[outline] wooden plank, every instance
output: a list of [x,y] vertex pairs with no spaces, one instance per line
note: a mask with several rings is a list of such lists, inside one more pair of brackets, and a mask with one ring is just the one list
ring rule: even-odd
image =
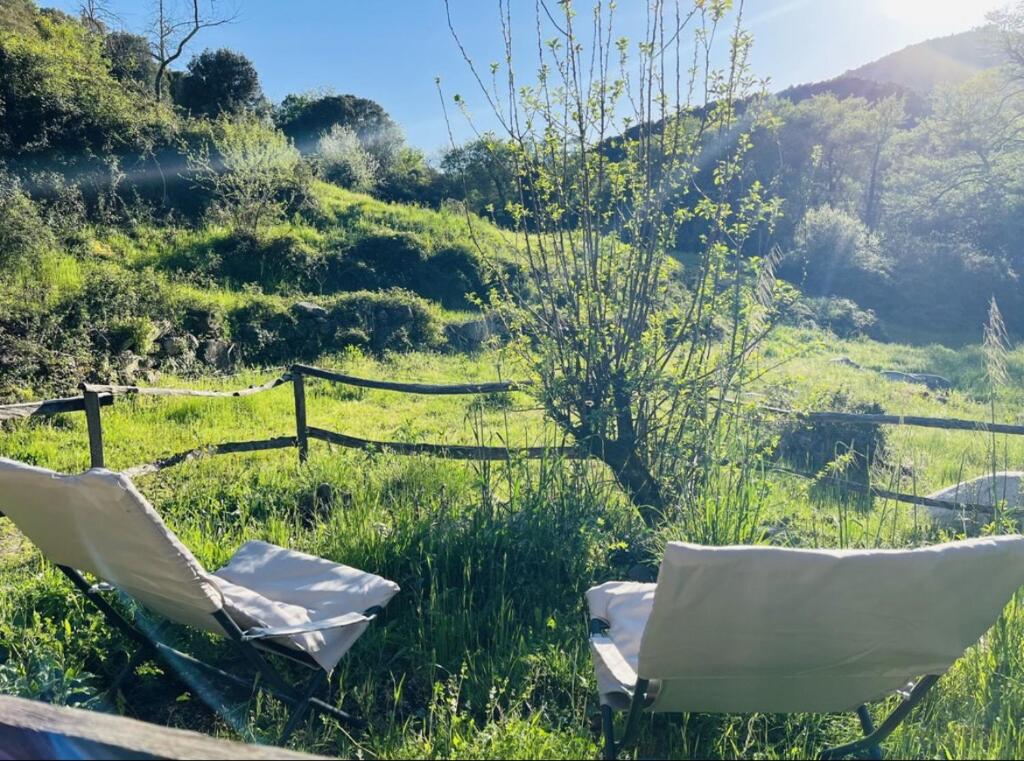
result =
[[0,757],[26,759],[76,758],[145,759],[278,759],[295,760],[323,758],[277,748],[257,746],[217,739],[194,732],[165,727],[118,716],[66,707],[60,707],[3,695],[0,699]]
[[180,388],[169,388],[107,384],[82,384],[83,390],[116,395],[181,396],[196,397],[219,398],[234,398],[248,396],[270,390],[291,381],[291,374],[285,374],[263,384],[232,391],[215,391]]
[[170,456],[152,463],[135,466],[122,472],[131,478],[158,472],[167,468],[204,456],[272,450],[296,446],[296,439],[292,437],[278,437],[269,439],[243,442],[227,442],[198,448]]
[[[72,397],[22,403],[0,406],[0,421],[19,419],[36,416],[49,416],[64,413],[85,411],[83,396]],[[113,396],[109,394],[99,394],[99,400],[100,406],[109,406],[113,404]]]
[[494,461],[522,457],[529,459],[541,459],[547,457],[566,457],[577,458],[582,456],[575,447],[550,447],[516,448],[393,442],[374,441],[350,436],[313,427],[309,427],[308,434],[312,438],[350,448],[387,451],[402,455],[434,455],[451,459],[463,460]]
[[431,395],[450,395],[473,394],[500,393],[529,388],[532,384],[527,381],[513,381],[455,384],[430,384],[384,381],[361,378],[306,365],[297,364],[292,367],[293,372],[338,383],[365,388]]
[[802,412],[780,408],[763,406],[759,408],[772,413],[788,415],[804,421],[836,422],[852,424],[903,425],[916,427],[958,430],[981,431],[1014,435],[1024,435],[1024,426],[957,419],[936,418],[917,416],[903,416],[879,414],[868,414],[829,412]]
[[102,432],[102,423],[98,392],[92,391],[83,391],[83,400],[87,423],[90,454],[90,467],[95,468],[105,468]]
[[308,433],[304,377],[301,372],[293,372],[293,385],[297,443],[300,465],[308,460]]

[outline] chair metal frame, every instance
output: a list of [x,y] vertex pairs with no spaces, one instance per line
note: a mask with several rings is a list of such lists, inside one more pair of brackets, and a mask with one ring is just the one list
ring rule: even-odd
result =
[[[308,653],[290,648],[268,639],[262,640],[244,632],[225,611],[219,610],[211,614],[220,628],[253,670],[253,682],[234,675],[169,646],[126,619],[104,596],[115,589],[106,583],[91,585],[80,572],[67,566],[56,566],[85,597],[103,614],[107,621],[138,646],[108,689],[108,694],[113,694],[147,661],[163,660],[176,675],[176,668],[183,663],[203,670],[234,686],[249,690],[262,689],[290,706],[292,711],[276,744],[284,746],[309,711],[328,715],[355,730],[363,730],[366,725],[362,719],[355,717],[317,697],[317,693],[326,689],[330,676]],[[292,686],[264,656],[268,653],[297,663],[316,672],[303,686]],[[226,712],[229,706],[205,694],[197,695],[215,712]],[[363,615],[372,620],[383,610],[378,606],[365,611]],[[154,633],[159,634],[170,621],[165,621]],[[184,683],[185,688],[192,689],[192,685]]]
[[[883,759],[881,745],[909,715],[938,680],[937,674],[922,677],[884,721],[876,729],[867,705],[860,705],[856,711],[864,736],[860,739],[846,744],[825,749],[819,754],[818,759],[841,759],[866,753],[869,759]],[[651,680],[638,678],[633,693],[621,738],[616,740],[614,724],[614,711],[612,706],[602,703],[600,710],[603,746],[603,758],[610,761],[618,758],[621,753],[636,743],[640,733],[640,723],[643,712],[650,702],[648,692]],[[610,627],[609,623],[601,619],[590,619],[590,636],[604,636]]]

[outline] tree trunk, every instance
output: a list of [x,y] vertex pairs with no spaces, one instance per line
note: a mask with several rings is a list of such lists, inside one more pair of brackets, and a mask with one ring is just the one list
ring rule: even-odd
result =
[[652,476],[647,466],[638,455],[634,446],[622,442],[597,439],[591,447],[591,454],[609,466],[619,484],[627,494],[648,527],[653,527],[662,521],[666,506],[665,496],[657,479]]

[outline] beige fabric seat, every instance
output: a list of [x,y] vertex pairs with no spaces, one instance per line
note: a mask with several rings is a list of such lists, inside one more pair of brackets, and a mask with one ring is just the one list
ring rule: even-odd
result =
[[706,547],[681,543],[668,544],[656,585],[610,581],[586,593],[592,624],[591,648],[601,704],[617,711],[632,703],[639,682],[644,689],[643,704],[649,711],[667,712],[744,713],[846,712],[895,692],[922,675],[940,675],[988,630],[1024,582],[1024,536],[1006,536],[975,539],[912,550],[843,551],[799,550],[770,547]]
[[399,590],[397,585],[376,575],[257,540],[243,545],[224,568],[210,575],[164,523],[152,506],[125,475],[97,468],[80,475],[64,475],[0,457],[0,509],[56,565],[87,572],[123,591],[147,608],[175,622],[227,635],[213,615],[222,610],[244,633],[246,640],[275,642],[309,654],[323,670],[330,673],[373,618],[366,611],[384,607]]

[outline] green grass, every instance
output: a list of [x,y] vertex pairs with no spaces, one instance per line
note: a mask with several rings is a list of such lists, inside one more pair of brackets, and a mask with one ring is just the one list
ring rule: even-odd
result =
[[[364,713],[372,723],[367,735],[352,739],[330,721],[318,720],[295,735],[294,747],[339,756],[473,758],[597,756],[598,744],[589,719],[597,707],[586,639],[584,592],[591,585],[627,575],[634,564],[656,562],[663,540],[681,537],[711,543],[764,540],[766,527],[776,528],[773,541],[800,546],[911,546],[941,539],[915,508],[876,499],[871,505],[824,496],[806,481],[769,472],[743,481],[736,467],[723,467],[699,503],[687,506],[692,519],[676,521],[653,535],[646,532],[600,467],[548,462],[481,465],[344,450],[313,442],[309,464],[299,467],[294,450],[203,459],[139,480],[140,488],[205,565],[216,569],[245,540],[259,538],[373,571],[399,582],[402,591],[339,667],[343,706]],[[147,720],[257,741],[272,741],[286,714],[275,701],[240,701],[237,716],[216,717],[154,668],[146,669],[116,705],[96,702],[127,648],[4,519],[0,524],[0,692],[133,714]],[[761,392],[807,409],[840,388],[850,399],[880,402],[887,412],[988,418],[979,353],[834,340],[808,331],[781,331],[762,356]],[[1020,757],[1024,752],[1024,616],[1018,602],[940,682],[933,694],[886,746],[891,757]],[[527,394],[509,400],[411,396],[309,383],[310,424],[374,439],[532,444],[556,439]],[[291,393],[284,387],[243,399],[126,399],[103,411],[109,465],[119,469],[207,443],[290,434],[295,430]],[[692,716],[646,718],[640,757],[798,758],[857,735],[855,718],[832,716]],[[982,434],[903,429],[889,432],[889,458],[901,463],[901,491],[923,491],[990,468],[992,439]],[[418,353],[376,361],[355,354],[323,359],[321,363],[370,377],[442,381],[519,377],[515,363],[497,353],[469,357]],[[0,454],[67,471],[88,466],[84,417],[70,415],[43,422],[19,422],[0,436]],[[845,353],[867,367],[942,372],[959,385],[947,398],[827,362]],[[1002,392],[995,414],[1001,421],[1019,421],[1022,356],[1013,355],[1014,388]],[[303,520],[303,507],[321,482],[334,486],[336,507],[313,523]],[[225,643],[198,634],[175,633],[202,655],[231,666]],[[200,382],[208,388],[232,388],[272,378],[272,371]],[[1024,458],[1024,443],[996,437],[998,457],[1012,465]]]

